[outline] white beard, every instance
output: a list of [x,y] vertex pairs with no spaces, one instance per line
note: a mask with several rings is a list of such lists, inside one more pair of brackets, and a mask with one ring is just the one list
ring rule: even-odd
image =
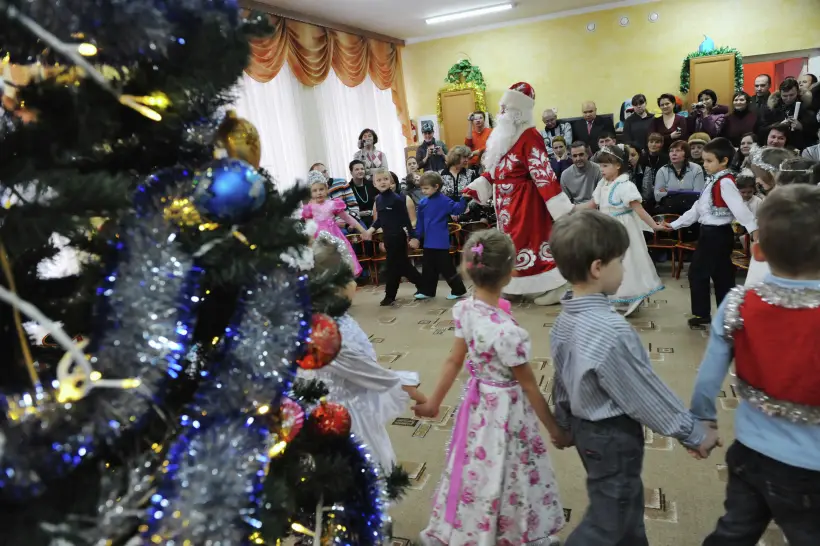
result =
[[504,113],[498,115],[496,119],[497,123],[487,141],[486,150],[482,163],[487,171],[492,174],[501,160],[516,143],[526,129],[535,127],[532,111],[526,113],[518,110],[509,109]]

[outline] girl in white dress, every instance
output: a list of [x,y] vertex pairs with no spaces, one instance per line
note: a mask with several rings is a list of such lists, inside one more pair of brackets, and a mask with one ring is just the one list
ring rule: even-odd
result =
[[643,231],[656,231],[664,229],[643,208],[641,195],[637,187],[630,181],[627,154],[621,145],[609,147],[605,146],[596,155],[594,159],[600,167],[603,175],[594,192],[592,200],[577,207],[586,208],[596,208],[620,221],[626,228],[629,235],[630,244],[623,261],[624,275],[622,284],[610,301],[627,316],[634,312],[646,298],[664,288],[658,276],[654,265],[648,252]]
[[[751,150],[749,156],[749,165],[764,196],[770,192],[778,185],[792,183],[809,183],[810,177],[810,169],[802,169],[805,176],[800,180],[793,180],[794,173],[788,174],[784,179],[780,173],[783,166],[797,159],[794,153],[786,149],[754,146]],[[753,251],[744,285],[749,286],[761,283],[770,272],[769,264],[756,260]],[[811,161],[803,159],[807,164]],[[789,168],[792,170],[800,166]]]
[[[298,377],[306,379],[319,379],[329,389],[328,400],[344,405],[350,413],[352,425],[351,431],[368,446],[375,461],[382,466],[384,472],[389,474],[396,463],[396,457],[385,425],[405,412],[411,398],[419,404],[427,400],[417,389],[420,376],[415,372],[387,370],[378,363],[376,354],[368,336],[351,316],[346,313],[336,320],[342,336],[342,349],[331,364],[317,370],[299,370]],[[324,232],[313,244],[315,266],[310,275],[331,274],[340,267],[351,267],[344,242]],[[341,293],[351,301],[356,291],[356,282],[351,282]]]
[[555,542],[552,536],[564,526],[564,518],[553,471],[538,421],[544,424],[558,448],[568,447],[570,440],[558,426],[540,390],[529,362],[531,345],[529,336],[501,306],[500,294],[512,277],[515,249],[511,239],[498,230],[485,230],[473,234],[466,244],[463,257],[465,272],[474,284],[474,295],[454,305],[455,339],[439,383],[429,401],[413,407],[417,416],[431,418],[438,415],[441,403],[462,369],[466,368],[470,376],[458,411],[444,471],[436,492],[430,522],[420,536],[425,546],[546,546]]

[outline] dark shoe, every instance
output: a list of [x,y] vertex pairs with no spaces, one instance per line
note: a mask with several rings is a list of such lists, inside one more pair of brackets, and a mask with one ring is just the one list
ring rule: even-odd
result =
[[711,317],[704,317],[694,316],[688,320],[688,324],[690,327],[694,327],[707,326],[711,324]]
[[380,306],[390,306],[396,301],[395,298],[390,298],[386,297],[380,302]]

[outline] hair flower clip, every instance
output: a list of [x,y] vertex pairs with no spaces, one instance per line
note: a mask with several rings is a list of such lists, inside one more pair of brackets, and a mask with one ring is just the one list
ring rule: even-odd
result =
[[473,254],[478,256],[482,256],[484,248],[483,244],[479,243],[470,249]]

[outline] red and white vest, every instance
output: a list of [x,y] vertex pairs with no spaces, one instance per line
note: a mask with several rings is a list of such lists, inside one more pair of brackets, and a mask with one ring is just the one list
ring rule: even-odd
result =
[[766,414],[802,424],[820,425],[820,291],[811,289],[784,288],[769,282],[747,287],[735,287],[727,297],[724,331],[726,339],[733,343],[739,396]]
[[730,179],[734,184],[735,180],[734,174],[727,169],[709,177],[705,190],[709,190],[709,202],[710,214],[717,217],[728,216],[732,216],[732,213],[722,195],[720,182],[724,179]]

